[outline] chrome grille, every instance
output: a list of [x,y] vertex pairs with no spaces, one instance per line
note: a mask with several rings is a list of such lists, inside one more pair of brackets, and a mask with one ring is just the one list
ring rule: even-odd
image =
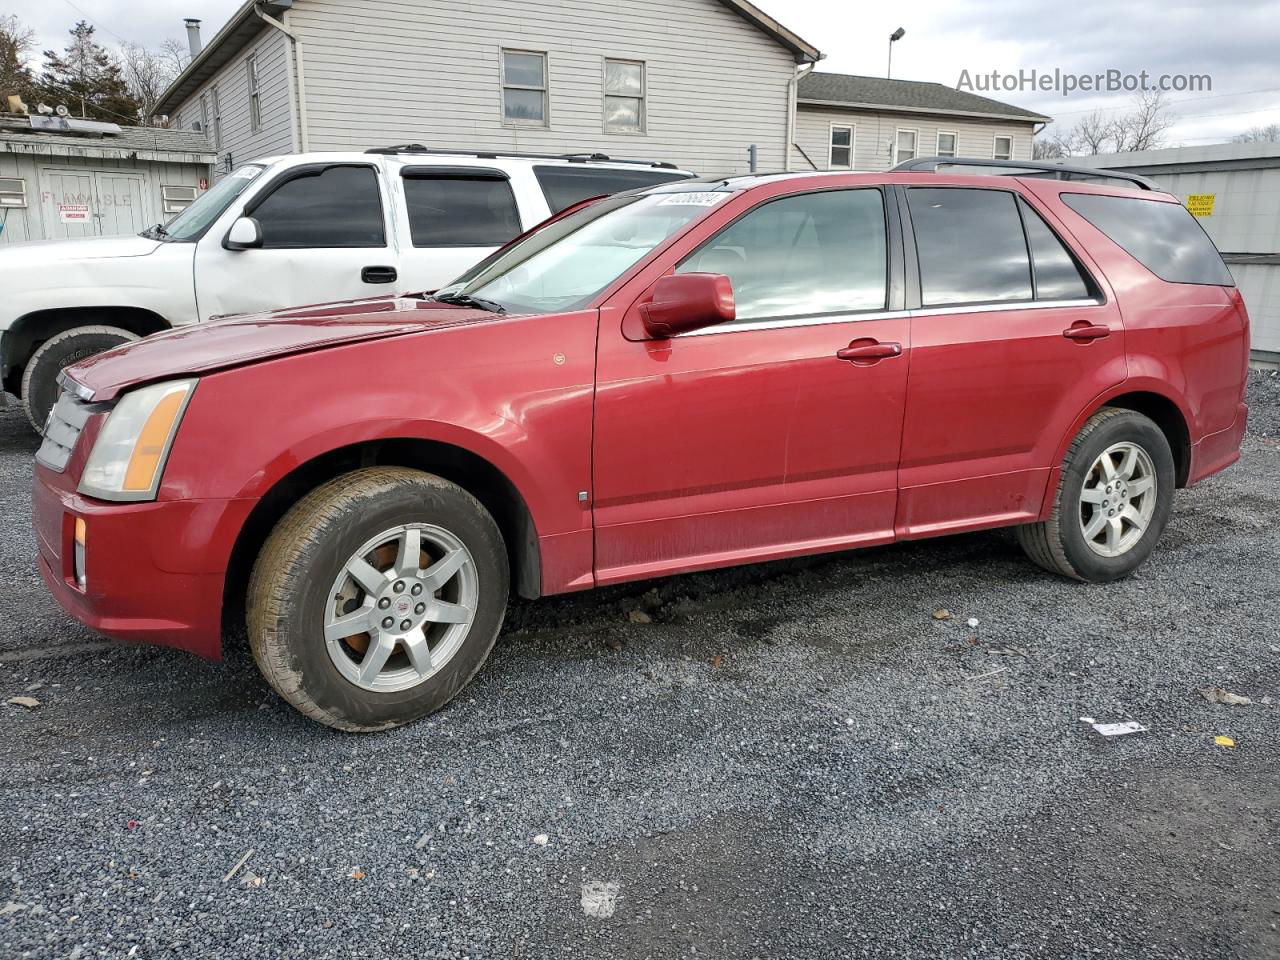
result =
[[42,443],[35,455],[40,464],[61,473],[65,468],[81,432],[91,415],[101,409],[101,405],[95,405],[82,400],[63,389],[45,424]]

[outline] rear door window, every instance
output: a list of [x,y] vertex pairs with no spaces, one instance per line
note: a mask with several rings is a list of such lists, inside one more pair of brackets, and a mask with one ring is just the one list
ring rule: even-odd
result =
[[246,211],[260,223],[263,236],[263,248],[347,248],[386,247],[385,227],[377,174],[370,166],[331,166],[308,170],[300,175],[293,175]]
[[421,171],[405,170],[403,184],[412,242],[414,247],[435,247],[500,246],[522,232],[514,193],[508,180],[502,175],[431,173],[428,168]]
[[1158,277],[1166,282],[1234,286],[1234,280],[1214,245],[1194,218],[1181,204],[1138,197],[1126,197],[1096,194],[1064,194],[1063,201]]
[[1032,257],[1034,287],[1036,300],[1075,300],[1092,298],[1095,294],[1092,285],[1071,253],[1038,213],[1023,198],[1018,198],[1018,205],[1021,212]]
[[919,264],[922,302],[925,307],[1033,300],[1030,258],[1019,212],[1012,192],[976,188],[910,188],[907,193]]
[[728,275],[733,285],[736,307],[736,322],[885,309],[887,291],[887,246],[883,194],[875,188],[798,194],[767,202],[744,214],[682,262],[678,273],[704,272]]
[[572,165],[534,166],[534,173],[552,213],[557,213],[581,200],[688,178],[687,174],[642,167],[634,169],[614,169]]

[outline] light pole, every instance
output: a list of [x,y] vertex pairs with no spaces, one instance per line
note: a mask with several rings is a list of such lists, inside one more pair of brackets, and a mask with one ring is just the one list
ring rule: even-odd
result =
[[891,71],[893,43],[901,39],[905,34],[905,29],[899,26],[889,37],[888,62],[886,78],[891,78]]

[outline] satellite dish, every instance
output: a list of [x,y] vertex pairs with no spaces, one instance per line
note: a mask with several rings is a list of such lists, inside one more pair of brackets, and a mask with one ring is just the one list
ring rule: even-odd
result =
[[69,116],[69,112],[68,108],[64,105],[59,104],[55,109],[56,114],[61,117],[65,118]]

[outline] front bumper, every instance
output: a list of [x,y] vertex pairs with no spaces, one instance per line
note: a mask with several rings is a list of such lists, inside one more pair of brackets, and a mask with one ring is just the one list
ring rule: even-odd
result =
[[[256,500],[187,500],[140,503],[108,503],[84,497],[68,487],[68,477],[37,464],[32,507],[40,573],[56,600],[70,615],[108,638],[128,642],[160,644],[184,649],[211,660],[220,657],[224,584],[234,542]],[[85,589],[78,588],[73,568],[73,535],[77,517],[86,521]]]

